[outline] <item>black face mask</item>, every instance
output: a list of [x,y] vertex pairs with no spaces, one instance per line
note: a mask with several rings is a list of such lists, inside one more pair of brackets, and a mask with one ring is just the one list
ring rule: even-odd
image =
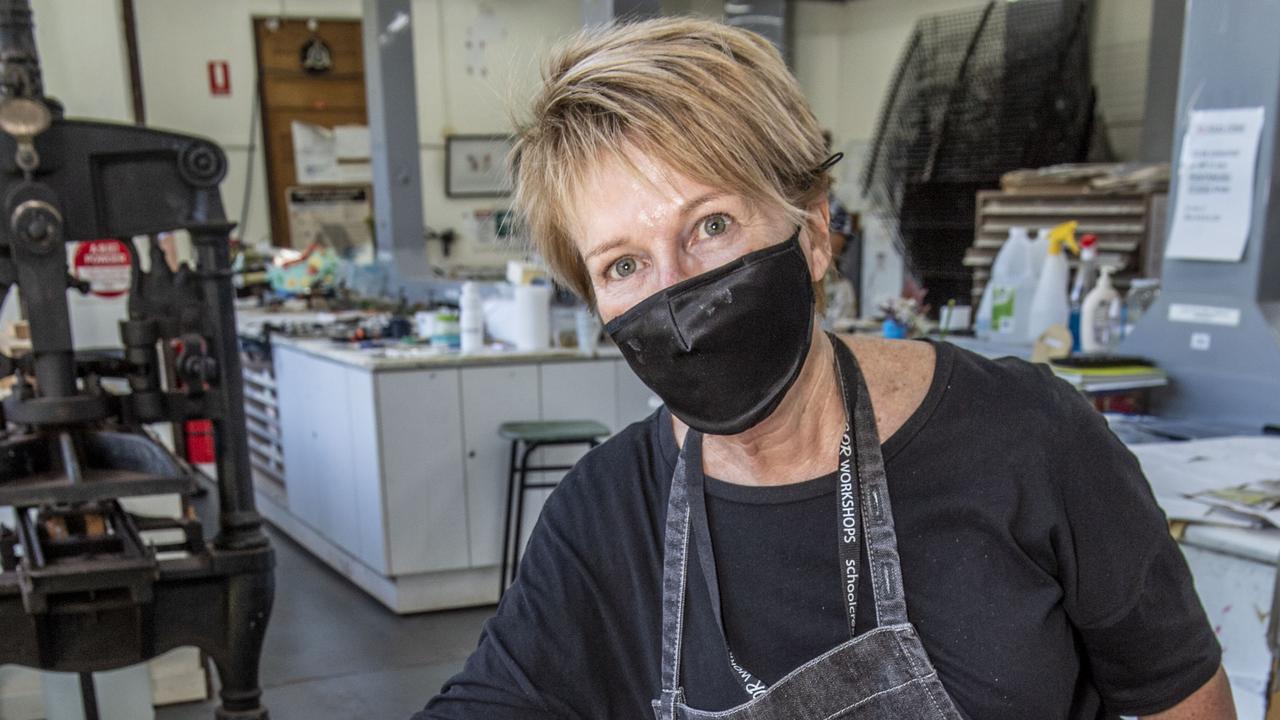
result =
[[649,297],[604,326],[640,379],[664,401],[672,413],[686,424],[706,434],[727,435],[740,433],[766,418],[777,407],[800,373],[810,346],[813,326],[814,298],[809,267],[799,243],[799,228],[786,242],[744,255],[722,266],[669,287]]

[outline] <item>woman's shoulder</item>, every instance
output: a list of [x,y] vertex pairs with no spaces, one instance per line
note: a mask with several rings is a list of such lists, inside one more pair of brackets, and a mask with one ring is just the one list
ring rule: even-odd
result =
[[935,377],[939,371],[946,372],[932,343],[886,339],[864,336],[844,336],[840,337],[854,354],[867,384],[881,437],[889,438],[924,406],[935,383]]
[[940,341],[933,343],[942,364],[948,365],[948,377],[938,415],[953,422],[962,423],[969,437],[1018,437],[1020,441],[1052,456],[1054,449],[1071,445],[1076,434],[1086,426],[1105,425],[1105,421],[1094,409],[1088,399],[1068,383],[1055,376],[1047,364],[1030,362],[1016,357],[991,358],[952,344]]
[[962,418],[967,423],[981,419],[970,431],[980,431],[984,427],[1001,433],[1014,428],[1025,436],[1035,435],[1037,427],[1058,432],[1094,414],[1091,404],[1069,384],[1056,377],[1047,365],[1010,357],[990,358],[944,341],[914,341],[856,337],[847,339],[866,375],[874,406],[878,402],[877,419],[881,426],[897,427],[913,420],[923,411],[933,417],[936,408],[943,417]]

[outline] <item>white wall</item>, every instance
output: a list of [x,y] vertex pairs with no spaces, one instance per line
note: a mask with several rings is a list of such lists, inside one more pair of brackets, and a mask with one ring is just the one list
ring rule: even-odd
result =
[[[474,243],[473,211],[502,207],[502,200],[449,200],[443,192],[445,134],[503,132],[509,129],[509,107],[521,108],[537,79],[542,54],[555,39],[578,28],[582,15],[582,0],[414,0],[413,11],[425,221],[435,228],[453,227],[461,237],[447,263],[439,255],[439,244],[430,245],[433,260],[445,264],[500,264],[510,253]],[[256,77],[251,18],[286,12],[290,17],[360,18],[361,0],[135,0],[147,123],[211,137],[227,151],[230,171],[222,193],[229,217],[239,219],[246,175],[253,172],[246,240],[265,242],[270,235],[261,137],[249,137]],[[979,5],[979,0],[862,0],[840,3],[800,0],[796,5],[794,69],[821,123],[833,130],[836,146],[854,156],[872,138],[881,104],[906,40],[921,16]],[[69,115],[132,120],[118,0],[33,0],[48,89],[67,104]],[[1151,0],[1097,0],[1093,46],[1100,105],[1120,157],[1135,156],[1140,136]],[[206,61],[228,60],[233,91],[227,97],[208,94]],[[664,0],[664,10],[719,16],[721,0]],[[844,164],[839,194],[856,204],[857,161]],[[489,36],[482,58],[465,47],[469,31]],[[467,65],[481,59],[488,74],[466,73]],[[258,143],[252,169],[247,165],[250,142]]]
[[[438,243],[429,243],[431,261],[442,264],[499,264],[519,253],[474,242],[473,211],[506,207],[504,199],[456,200],[444,196],[444,141],[450,133],[503,133],[511,131],[511,110],[523,111],[540,75],[542,60],[555,40],[580,28],[582,20],[582,0],[484,0],[414,0],[413,11],[422,171],[426,222],[434,228],[452,227],[461,234],[447,263],[440,256]],[[476,53],[465,48],[469,36],[487,38],[484,53]],[[468,65],[479,62],[487,74],[467,73]]]
[[[450,200],[444,195],[444,139],[448,133],[500,133],[509,130],[506,105],[524,99],[537,75],[537,60],[552,39],[579,27],[582,7],[578,0],[546,0],[534,3],[517,0],[414,0],[413,13],[425,220],[433,228],[453,227],[461,237],[448,261],[441,257],[438,243],[429,245],[433,261],[440,264],[501,264],[513,253],[474,242],[474,210],[503,208],[503,200]],[[279,13],[281,3],[264,0],[137,0],[139,43],[149,123],[210,136],[226,149],[230,166],[223,196],[230,216],[238,218],[245,179],[256,72],[251,18]],[[247,238],[257,243],[269,237],[264,163],[258,130]],[[360,0],[290,0],[285,8],[290,17],[310,17],[327,18],[360,18]],[[213,58],[229,60],[232,91],[229,96],[215,97],[208,94],[205,63]],[[481,57],[464,47],[469,30],[489,37]],[[487,72],[467,74],[467,65],[481,59]]]
[[127,122],[133,121],[122,20],[116,0],[32,0],[37,47],[40,54],[46,92],[64,103],[68,115]]
[[[135,0],[139,54],[148,125],[209,137],[225,149],[229,169],[221,191],[228,218],[240,221],[246,176],[252,171],[252,187],[243,238],[252,243],[269,242],[270,232],[264,156],[260,126],[251,138],[252,117],[257,79],[252,17],[278,14],[282,3],[262,0]],[[286,5],[291,16],[356,19],[360,18],[360,0],[293,0]],[[229,66],[231,94],[212,96],[207,85],[207,61],[226,60]],[[252,168],[248,163],[251,143],[255,145]]]
[[1153,4],[1152,0],[1103,0],[1097,3],[1091,29],[1093,76],[1097,94],[1097,101],[1103,115],[1111,145],[1119,159],[1132,160],[1140,157],[1147,88],[1148,67]]

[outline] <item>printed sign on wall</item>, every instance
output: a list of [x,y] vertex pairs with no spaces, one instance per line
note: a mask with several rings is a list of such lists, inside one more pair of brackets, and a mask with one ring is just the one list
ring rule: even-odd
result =
[[231,87],[229,71],[229,63],[225,60],[209,60],[207,66],[209,87],[211,95],[218,96],[223,96],[230,95],[231,91]]

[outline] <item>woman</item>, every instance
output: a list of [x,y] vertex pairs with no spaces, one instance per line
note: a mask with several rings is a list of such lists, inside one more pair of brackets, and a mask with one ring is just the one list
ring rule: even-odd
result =
[[816,286],[831,260],[827,168],[820,128],[775,49],[756,35],[702,20],[663,19],[584,32],[556,53],[513,154],[518,201],[537,246],[559,279],[595,306],[627,360],[666,406],[585,456],[550,498],[529,543],[518,578],[485,628],[477,651],[420,716],[427,718],[1110,718],[1124,713],[1163,718],[1234,717],[1216,640],[1194,593],[1187,567],[1137,465],[1086,402],[1042,369],[1019,361],[989,361],[940,343],[826,337],[814,322]]

